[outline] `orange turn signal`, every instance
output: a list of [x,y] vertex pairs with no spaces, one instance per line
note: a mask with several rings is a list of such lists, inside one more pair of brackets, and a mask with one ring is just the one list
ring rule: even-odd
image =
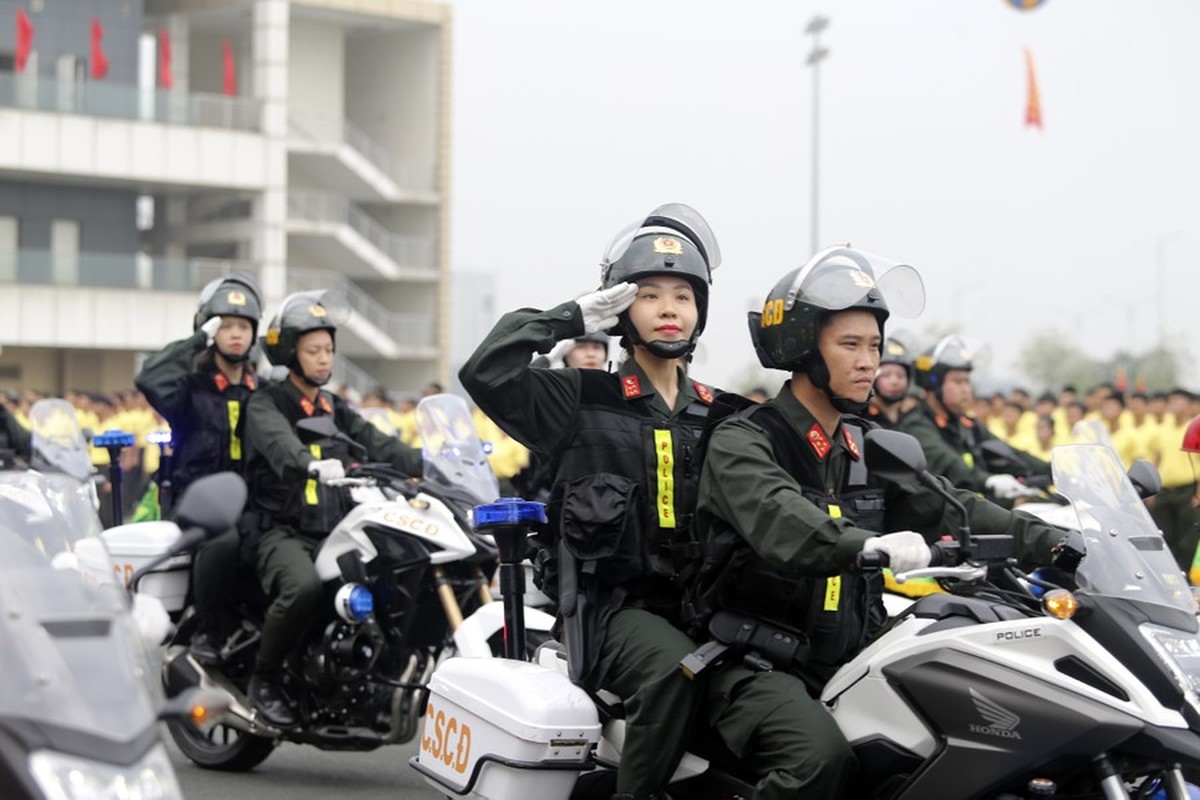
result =
[[202,704],[196,704],[191,707],[190,713],[191,723],[197,727],[201,727],[207,720],[209,716],[209,711],[208,707]]
[[1055,618],[1063,620],[1072,618],[1079,609],[1079,602],[1073,593],[1064,589],[1054,589],[1045,593],[1042,599],[1042,607],[1046,614]]

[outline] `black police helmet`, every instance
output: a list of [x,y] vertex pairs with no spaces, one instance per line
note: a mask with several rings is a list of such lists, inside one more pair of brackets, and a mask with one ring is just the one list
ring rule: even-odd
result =
[[193,321],[193,331],[198,330],[207,321],[218,316],[234,316],[246,319],[252,324],[252,336],[256,336],[258,324],[262,316],[262,303],[261,294],[256,281],[250,273],[243,271],[236,271],[209,282],[202,290],[199,297],[198,308]]
[[336,332],[339,324],[343,323],[348,316],[348,309],[340,302],[340,297],[326,290],[296,292],[284,300],[279,311],[271,321],[261,342],[264,353],[273,365],[290,368],[296,367],[296,348],[298,339],[304,334],[317,330],[328,330],[336,345]]
[[688,281],[695,295],[698,317],[696,328],[687,342],[643,342],[625,312],[620,316],[619,331],[626,340],[645,345],[659,357],[671,358],[689,355],[706,324],[712,272],[720,265],[720,249],[706,220],[694,209],[684,204],[671,203],[658,207],[648,215],[626,226],[610,243],[601,262],[601,277],[602,289],[656,275],[678,276]]
[[916,358],[914,362],[915,381],[921,388],[938,393],[943,385],[946,373],[951,370],[960,370],[969,371],[973,370],[975,355],[973,350],[962,337],[953,334],[944,337]]

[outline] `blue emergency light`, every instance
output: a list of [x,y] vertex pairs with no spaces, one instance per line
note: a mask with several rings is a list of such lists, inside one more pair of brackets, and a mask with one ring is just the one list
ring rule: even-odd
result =
[[93,436],[92,441],[93,446],[105,448],[120,448],[133,446],[135,442],[135,438],[133,435],[117,429],[109,429],[100,434]]
[[158,445],[167,445],[171,444],[172,435],[170,430],[157,430],[151,432],[146,435],[146,439],[148,443]]
[[474,526],[479,529],[501,526],[519,526],[548,522],[544,503],[513,498],[501,498],[493,503],[476,506],[474,510]]

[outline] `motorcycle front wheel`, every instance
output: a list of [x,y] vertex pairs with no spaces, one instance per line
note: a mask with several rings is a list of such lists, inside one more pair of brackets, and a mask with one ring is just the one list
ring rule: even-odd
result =
[[[253,769],[270,755],[276,744],[273,739],[252,735],[229,726],[219,724],[206,731],[194,726],[185,720],[169,719],[166,723],[172,739],[185,756],[199,767],[222,771],[238,772]],[[187,652],[180,648],[167,657],[162,677],[165,696],[172,697],[200,682],[192,665],[181,659]]]
[[202,768],[234,772],[249,771],[266,759],[272,752],[276,744],[274,740],[245,733],[229,726],[216,725],[206,733],[185,722],[170,719],[166,724],[174,741],[179,748],[193,763]]

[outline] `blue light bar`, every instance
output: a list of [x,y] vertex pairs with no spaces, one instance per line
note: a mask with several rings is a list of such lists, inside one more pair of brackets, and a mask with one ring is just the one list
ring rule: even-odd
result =
[[547,522],[545,504],[533,501],[526,501],[519,498],[502,498],[493,503],[476,506],[474,510],[474,524],[476,528],[482,529],[495,526],[524,525]]
[[97,447],[109,448],[110,447],[129,447],[134,445],[136,439],[133,435],[117,429],[110,429],[92,437],[92,444]]
[[374,599],[370,590],[363,586],[359,585],[355,585],[351,591],[348,602],[348,606],[351,613],[354,618],[359,621],[365,620],[373,614],[374,610]]

